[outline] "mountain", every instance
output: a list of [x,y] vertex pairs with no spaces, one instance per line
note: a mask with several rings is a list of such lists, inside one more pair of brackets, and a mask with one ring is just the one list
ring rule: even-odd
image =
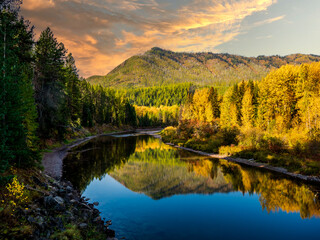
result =
[[141,55],[133,56],[122,63],[105,76],[92,76],[87,79],[93,85],[101,84],[102,86],[109,87],[137,88],[142,87],[160,86],[177,83],[190,82],[200,85],[229,86],[242,80],[257,80],[263,78],[272,70],[280,67],[286,64],[300,64],[320,61],[320,56],[309,54],[295,54],[284,56],[268,56],[246,57],[222,53],[181,53],[165,50],[155,47]]

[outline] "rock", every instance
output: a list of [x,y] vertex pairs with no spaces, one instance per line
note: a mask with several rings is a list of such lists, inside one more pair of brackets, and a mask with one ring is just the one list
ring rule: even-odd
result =
[[45,225],[43,217],[39,216],[36,218],[36,223],[38,227],[42,230],[44,230],[46,226],[46,223]]
[[85,209],[92,210],[87,204],[81,203],[80,202],[79,206]]
[[98,209],[93,209],[93,215],[96,216],[94,217],[99,216],[100,212]]
[[101,221],[101,216],[96,217],[93,221],[95,223],[101,222],[102,220]]
[[64,185],[67,186],[68,186],[72,187],[72,183],[69,181],[64,181]]
[[31,223],[35,223],[36,221],[33,217],[29,216],[27,219],[28,222]]
[[78,204],[78,201],[74,199],[71,199],[70,202],[72,204]]
[[60,197],[58,196],[54,197],[52,196],[48,196],[44,198],[44,203],[45,207],[59,211],[63,211],[65,208],[64,200]]
[[82,229],[88,228],[86,227],[89,226],[85,223],[81,223],[80,225],[79,223],[79,228]]
[[67,191],[63,188],[60,188],[57,193],[58,193],[59,196],[65,196],[66,192]]
[[106,229],[105,232],[106,233],[108,237],[114,238],[115,236],[115,231],[110,229]]
[[52,195],[44,197],[43,201],[45,206],[48,207],[54,207],[52,206],[56,203],[55,202]]
[[67,186],[66,189],[67,192],[72,192],[73,190],[74,189],[70,186]]
[[81,217],[82,215],[83,219],[87,220],[92,217],[92,211],[91,211],[87,209],[83,209],[81,212]]
[[67,196],[68,198],[72,199],[73,197],[73,193],[68,193]]
[[60,205],[64,205],[64,201],[61,197],[57,196],[55,198],[54,196],[54,200]]
[[116,240],[114,231],[107,227],[112,224],[110,220],[105,226],[105,222],[100,215],[100,211],[94,207],[99,205],[99,202],[87,203],[90,199],[82,196],[77,190],[73,188],[71,183],[67,182],[59,182],[50,178],[51,177],[39,178],[36,177],[33,179],[34,185],[44,187],[42,181],[46,183],[50,195],[46,192],[35,201],[28,205],[27,208],[18,208],[16,212],[17,215],[26,219],[26,224],[31,225],[33,230],[30,235],[31,239],[40,240],[49,239],[58,231],[63,231],[67,228],[67,224],[76,224],[81,231],[90,231],[92,224],[98,232],[104,233],[109,240]]
[[108,220],[105,225],[107,226],[112,225],[112,221],[110,220]]

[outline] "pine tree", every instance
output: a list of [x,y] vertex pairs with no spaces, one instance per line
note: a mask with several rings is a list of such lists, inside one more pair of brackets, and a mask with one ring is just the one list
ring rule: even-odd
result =
[[66,58],[65,67],[65,76],[64,76],[66,80],[66,105],[67,105],[65,109],[66,110],[65,115],[70,121],[72,124],[76,125],[80,124],[79,119],[80,119],[81,109],[81,99],[80,84],[80,80],[78,75],[78,71],[75,64],[75,60],[70,52]]
[[39,132],[40,138],[46,138],[54,136],[63,137],[67,122],[68,119],[64,116],[66,106],[66,99],[65,88],[66,82],[64,68],[64,63],[66,51],[62,43],[58,43],[58,42],[51,30],[48,28],[42,32],[38,41],[36,44],[35,53],[35,69],[36,73],[34,81],[36,96],[35,96],[38,112]]
[[211,106],[213,113],[213,118],[219,118],[220,114],[220,105],[218,92],[216,88],[211,87],[209,91],[209,94],[208,99],[211,104]]

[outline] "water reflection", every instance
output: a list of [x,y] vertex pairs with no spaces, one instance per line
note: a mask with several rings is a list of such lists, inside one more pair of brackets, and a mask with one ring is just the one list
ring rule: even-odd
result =
[[192,193],[203,194],[238,192],[258,195],[261,207],[269,212],[273,211],[298,212],[302,218],[320,217],[320,202],[317,196],[317,187],[305,185],[269,172],[245,167],[222,160],[213,160],[184,151],[176,149],[164,144],[158,139],[148,136],[138,136],[136,137],[105,137],[97,138],[75,149],[64,161],[64,177],[69,180],[83,192],[93,179],[101,179],[107,174],[132,191],[142,193],[156,200],[179,194],[188,194]]

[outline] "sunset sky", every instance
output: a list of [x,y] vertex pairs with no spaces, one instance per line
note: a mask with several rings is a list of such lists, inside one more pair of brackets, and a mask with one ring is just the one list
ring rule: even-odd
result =
[[42,30],[49,26],[53,31],[58,40],[63,42],[68,50],[74,55],[81,76],[104,75],[130,56],[142,53],[155,46],[175,51],[202,52],[224,52],[246,56],[271,55],[285,55],[293,53],[310,53],[320,55],[320,0],[131,0],[23,0],[22,15],[35,25],[36,39]]

